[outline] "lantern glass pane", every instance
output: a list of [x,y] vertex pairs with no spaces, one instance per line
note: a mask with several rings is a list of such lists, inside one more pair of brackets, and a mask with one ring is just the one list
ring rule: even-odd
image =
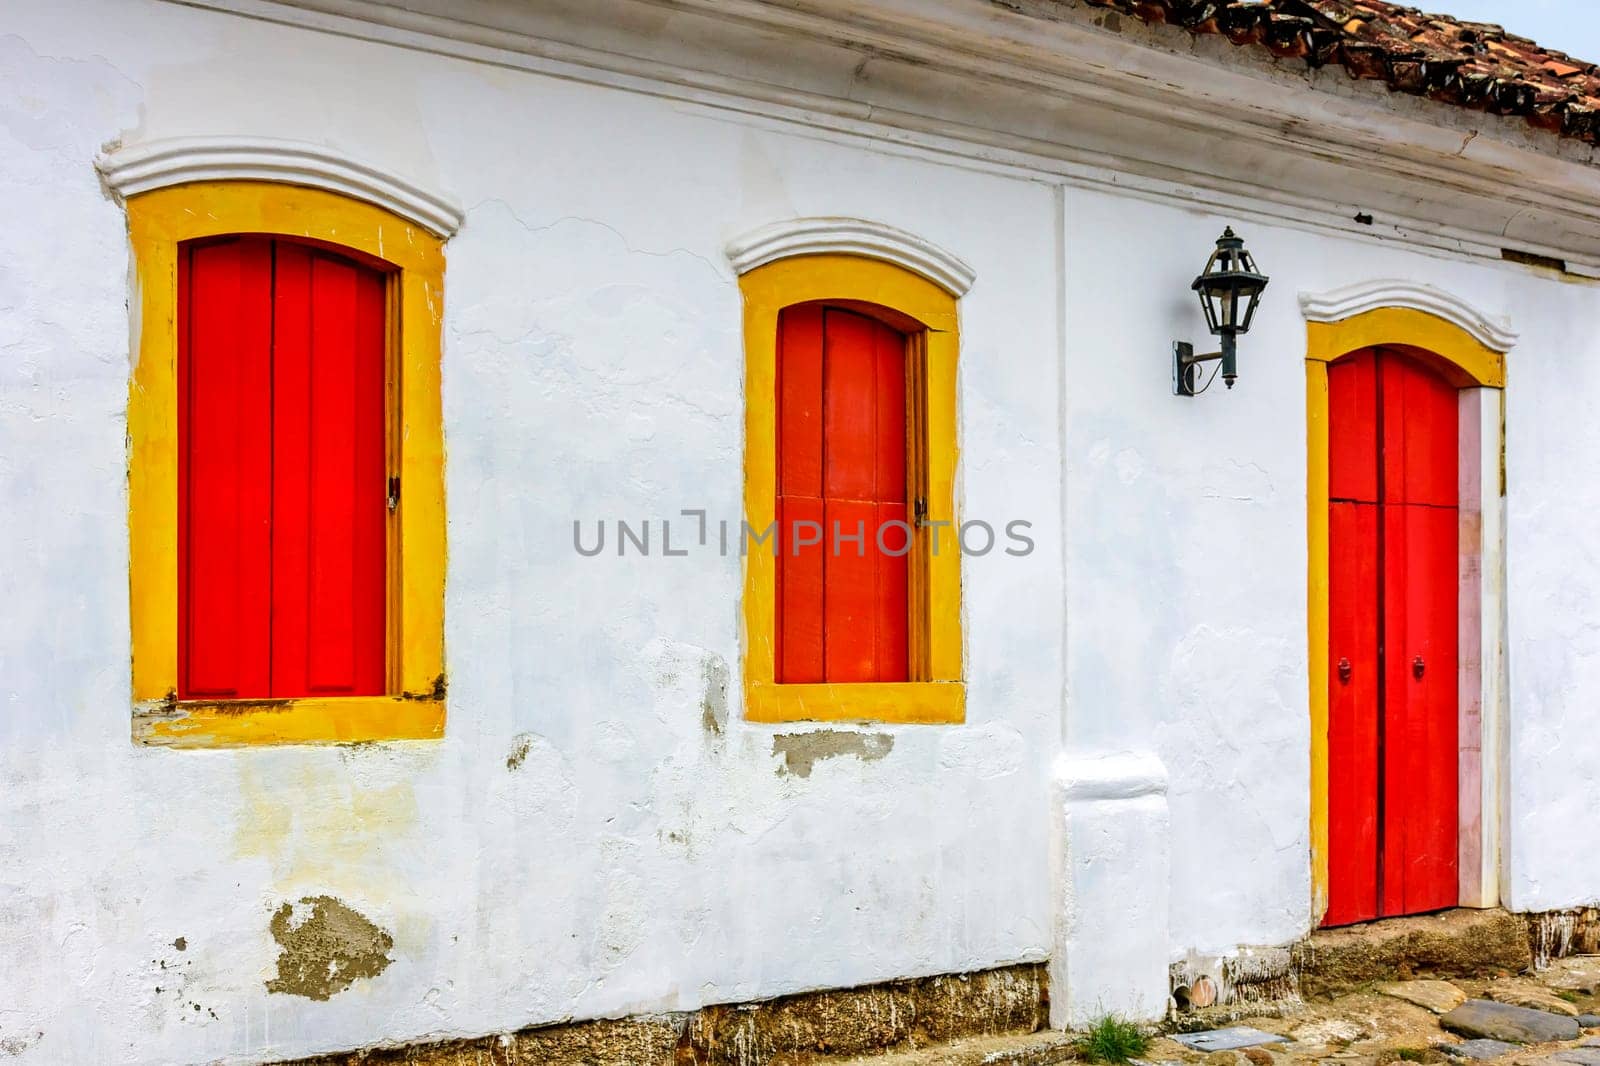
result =
[[1259,302],[1260,290],[1256,289],[1249,294],[1240,328],[1240,332],[1246,332],[1250,329],[1257,306]]

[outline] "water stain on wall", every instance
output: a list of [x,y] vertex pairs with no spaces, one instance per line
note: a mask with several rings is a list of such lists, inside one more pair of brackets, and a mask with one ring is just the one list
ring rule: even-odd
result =
[[786,774],[804,778],[809,777],[816,763],[825,759],[853,756],[864,761],[875,761],[883,758],[891,751],[894,741],[891,735],[849,731],[819,730],[805,733],[780,734],[773,737],[772,755],[781,755],[784,760],[776,772],[781,776]]
[[284,903],[272,916],[269,930],[280,946],[277,976],[265,984],[269,992],[304,996],[316,1000],[326,1000],[350,987],[356,979],[376,977],[394,961],[387,956],[394,943],[391,935],[333,896],[303,897],[298,904]]
[[285,749],[269,759],[243,761],[239,770],[237,823],[233,839],[237,858],[263,858],[272,865],[272,880],[286,895],[294,891],[340,890],[340,886],[366,884],[379,870],[395,874],[393,843],[414,833],[419,815],[414,782],[437,755],[426,746],[370,745],[309,753],[303,761]]

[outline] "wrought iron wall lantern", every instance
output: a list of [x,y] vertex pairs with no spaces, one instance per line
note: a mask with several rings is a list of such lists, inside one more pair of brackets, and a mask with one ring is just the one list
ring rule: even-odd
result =
[[1217,241],[1216,248],[1201,274],[1194,280],[1192,288],[1198,293],[1211,334],[1221,337],[1221,351],[1196,356],[1191,343],[1174,342],[1173,381],[1176,396],[1193,396],[1209,387],[1217,372],[1200,387],[1196,387],[1202,363],[1220,359],[1220,373],[1227,388],[1231,389],[1237,377],[1236,338],[1249,330],[1261,294],[1270,279],[1259,272],[1243,241],[1229,227]]

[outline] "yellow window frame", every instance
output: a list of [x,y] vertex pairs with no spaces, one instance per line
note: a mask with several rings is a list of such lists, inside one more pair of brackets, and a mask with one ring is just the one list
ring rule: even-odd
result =
[[[440,367],[444,256],[443,239],[381,207],[333,192],[275,182],[230,180],[186,183],[141,193],[126,200],[133,265],[133,344],[128,410],[129,570],[132,652],[133,738],[136,743],[178,747],[226,747],[440,738],[446,715],[443,622],[446,543]],[[231,233],[305,238],[355,250],[394,266],[390,282],[391,466],[400,474],[402,493],[390,534],[389,696],[222,701],[178,701],[178,494],[177,279],[181,243]]]
[[911,558],[913,681],[889,683],[777,684],[774,651],[776,560],[770,547],[744,539],[743,670],[746,719],[757,722],[864,720],[891,723],[949,724],[965,721],[959,549],[956,518],[958,315],[956,297],[926,278],[894,264],[853,254],[800,254],[755,267],[739,278],[744,307],[746,404],[744,520],[758,535],[776,521],[776,372],[778,319],[784,307],[819,302],[882,308],[911,330],[909,336],[915,436],[908,456],[925,496],[925,523],[914,532]]

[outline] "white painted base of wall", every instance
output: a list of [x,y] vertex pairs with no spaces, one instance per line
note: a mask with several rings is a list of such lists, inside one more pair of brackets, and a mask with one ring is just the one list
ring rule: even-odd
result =
[[1136,1020],[1153,1020],[1165,1014],[1168,993],[1171,846],[1166,767],[1153,752],[1101,756],[1063,756],[1056,766],[1053,793],[1054,871],[1057,913],[1055,947],[1050,966],[1051,1025],[1056,1028],[1079,1027],[1108,1012]]

